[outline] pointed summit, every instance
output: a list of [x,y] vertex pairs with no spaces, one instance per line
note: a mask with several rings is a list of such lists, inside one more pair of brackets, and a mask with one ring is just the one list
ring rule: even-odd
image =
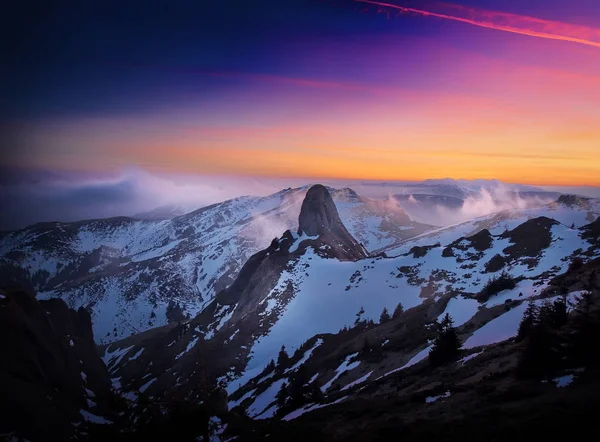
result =
[[318,184],[311,187],[308,191],[302,204],[299,219],[299,223],[298,234],[311,237],[319,236],[322,242],[331,246],[335,249],[341,248],[340,253],[334,253],[335,256],[341,258],[346,257],[352,259],[360,259],[366,257],[367,253],[364,249],[348,231],[341,220],[334,202],[327,188],[322,185]]
[[339,235],[349,235],[339,216],[336,206],[329,192],[325,186],[318,184],[311,187],[308,191],[302,204],[299,219],[299,224],[298,235],[306,234],[308,236],[317,236],[330,231]]
[[365,258],[369,256],[365,249],[347,230],[340,218],[334,202],[327,188],[322,185],[314,185],[307,192],[300,211],[298,233],[294,234],[288,230],[284,232],[281,238],[275,238],[269,247],[258,252],[248,259],[240,271],[235,281],[227,288],[221,291],[215,298],[220,305],[232,305],[240,302],[239,312],[244,312],[246,308],[251,308],[273,288],[279,279],[282,271],[289,265],[290,259],[300,256],[305,253],[308,247],[313,248],[317,254],[323,257],[349,261],[353,261]]

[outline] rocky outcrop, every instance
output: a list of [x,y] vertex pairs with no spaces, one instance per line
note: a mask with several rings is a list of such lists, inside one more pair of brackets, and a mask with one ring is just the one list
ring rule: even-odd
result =
[[311,187],[308,191],[302,204],[299,219],[298,235],[312,237],[318,236],[320,241],[330,252],[331,256],[339,259],[354,260],[365,258],[368,254],[362,245],[357,242],[347,230],[339,216],[337,209],[329,192],[325,186],[317,184]]
[[556,203],[563,205],[567,207],[579,207],[586,208],[589,206],[589,202],[590,198],[583,197],[578,195],[567,194],[565,195],[561,195],[557,198]]
[[110,381],[107,370],[97,352],[93,337],[90,315],[85,309],[70,310],[63,301],[58,299],[39,301],[32,295],[23,291],[11,290],[0,290],[0,417],[0,434],[14,434],[32,441],[66,440],[73,436],[73,431],[84,422],[84,414],[90,413],[95,417],[106,416],[110,395]]
[[510,231],[504,232],[500,237],[510,239],[511,245],[502,251],[513,259],[523,257],[537,257],[544,250],[549,247],[552,241],[551,228],[559,223],[555,220],[544,216],[536,218],[530,219]]
[[308,191],[302,204],[299,219],[298,235],[317,236],[326,233],[331,233],[347,240],[353,240],[353,239],[343,224],[339,216],[337,209],[329,192],[325,186],[321,185],[314,185]]
[[367,252],[352,236],[345,227],[340,218],[335,205],[327,188],[322,185],[314,185],[308,191],[302,204],[299,219],[299,227],[296,237],[289,231],[284,232],[281,238],[275,238],[269,247],[253,255],[242,268],[238,276],[231,286],[219,293],[216,298],[217,302],[222,305],[232,305],[240,302],[239,310],[248,305],[255,306],[259,298],[269,292],[277,282],[282,271],[294,257],[305,252],[306,248],[312,247],[321,255],[342,260],[358,260],[368,256]]

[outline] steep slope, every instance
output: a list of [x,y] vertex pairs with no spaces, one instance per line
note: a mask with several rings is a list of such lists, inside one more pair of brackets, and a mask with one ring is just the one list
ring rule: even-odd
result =
[[[328,190],[322,186],[316,185],[308,191],[299,216],[300,233],[284,232],[281,238],[275,238],[269,247],[253,255],[242,268],[235,282],[218,294],[215,298],[198,316],[186,323],[158,329],[106,347],[104,358],[117,385],[125,390],[138,392],[127,396],[133,398],[147,390],[155,396],[164,395],[167,390],[179,387],[188,394],[202,394],[190,389],[190,381],[202,366],[206,379],[215,380],[211,373],[224,374],[233,367],[235,373],[242,373],[250,355],[247,350],[257,338],[268,333],[272,324],[294,295],[293,290],[287,287],[277,288],[280,278],[306,256],[313,254],[321,259],[339,262],[349,262],[367,257],[367,253],[347,231],[342,222]],[[277,306],[266,300],[265,294],[277,292]],[[202,361],[202,356],[210,352],[214,356],[210,362]],[[308,236],[307,231],[314,235]]]
[[[68,223],[44,223],[4,235],[0,240],[0,278],[4,281],[12,281],[37,291],[40,298],[61,297],[73,308],[86,307],[92,314],[96,339],[101,343],[106,343],[155,327],[196,315],[222,290],[232,283],[238,272],[251,255],[268,245],[274,237],[287,229],[296,230],[302,201],[308,188],[287,189],[267,197],[241,197],[203,208],[185,215],[166,220],[139,220],[128,218],[116,218]],[[338,209],[347,222],[348,229],[369,250],[391,244],[402,239],[422,233],[429,228],[411,221],[396,203],[363,199],[348,188],[331,192]]]
[[103,416],[110,416],[110,382],[106,368],[100,358],[93,340],[90,316],[83,308],[78,311],[70,310],[62,300],[37,301],[33,296],[21,291],[1,290],[0,295],[0,417],[0,434],[11,434],[33,440],[62,441],[70,438],[89,423],[111,423]]
[[[460,329],[461,337],[471,347],[496,343],[514,336],[527,299],[538,299],[553,295],[548,286],[555,276],[567,270],[575,256],[587,261],[598,255],[588,234],[594,225],[571,228],[575,220],[585,219],[575,207],[552,206],[490,217],[425,235],[402,245],[399,256],[355,259],[329,253],[330,243],[322,242],[330,233],[326,229],[315,239],[304,232],[318,233],[318,229],[338,225],[329,213],[312,214],[300,223],[304,229],[301,235],[288,232],[250,259],[240,273],[238,280],[222,293],[198,316],[180,327],[179,332],[160,330],[155,337],[116,343],[108,349],[111,354],[118,355],[125,348],[130,355],[145,349],[154,349],[142,365],[149,366],[154,357],[158,359],[144,375],[148,379],[157,379],[150,387],[151,395],[158,395],[175,384],[184,389],[189,371],[209,353],[215,355],[206,369],[227,383],[231,407],[241,406],[252,417],[269,418],[279,410],[274,397],[282,384],[291,382],[300,367],[307,367],[309,376],[329,396],[329,387],[361,384],[418,363],[427,357],[434,322],[441,314],[451,313]],[[400,302],[406,312],[389,324],[371,330],[369,324],[378,321],[383,307],[392,313]],[[275,370],[271,361],[278,360],[283,345],[290,356],[289,364]],[[512,282],[508,289],[492,282],[501,277],[503,271]],[[363,348],[381,348],[384,356],[374,360]],[[132,374],[124,389],[138,388],[140,384]],[[125,376],[127,369],[115,363],[113,376]],[[307,204],[319,213],[323,206]],[[551,213],[564,223],[547,217]]]

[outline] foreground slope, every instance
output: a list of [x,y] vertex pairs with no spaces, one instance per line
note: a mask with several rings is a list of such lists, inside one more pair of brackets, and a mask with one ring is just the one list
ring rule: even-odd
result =
[[62,300],[37,301],[34,296],[21,291],[0,290],[0,434],[10,434],[32,440],[62,441],[72,437],[89,423],[102,424],[112,424],[105,416],[113,414],[110,407],[111,387],[108,371],[100,358],[93,339],[90,316],[83,308],[78,311],[70,310]]

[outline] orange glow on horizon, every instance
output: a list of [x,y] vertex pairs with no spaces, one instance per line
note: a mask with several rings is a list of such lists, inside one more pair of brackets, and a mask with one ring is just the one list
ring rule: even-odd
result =
[[[9,165],[46,168],[98,170],[134,166],[171,172],[318,179],[350,179],[418,181],[430,178],[498,179],[506,182],[550,186],[600,185],[600,65],[591,58],[597,49],[584,46],[564,45],[554,48],[555,42],[544,39],[526,39],[517,47],[507,45],[505,53],[532,52],[539,48],[550,59],[531,63],[516,56],[508,58],[444,47],[442,52],[447,69],[435,72],[421,84],[413,85],[393,81],[378,83],[374,81],[331,81],[249,74],[244,77],[250,83],[247,88],[218,101],[164,109],[152,115],[77,118],[30,123],[12,129],[22,135],[18,155]],[[420,48],[425,53],[440,45],[426,41]],[[570,64],[555,62],[564,56],[572,56]],[[384,47],[395,54],[396,46]]]

